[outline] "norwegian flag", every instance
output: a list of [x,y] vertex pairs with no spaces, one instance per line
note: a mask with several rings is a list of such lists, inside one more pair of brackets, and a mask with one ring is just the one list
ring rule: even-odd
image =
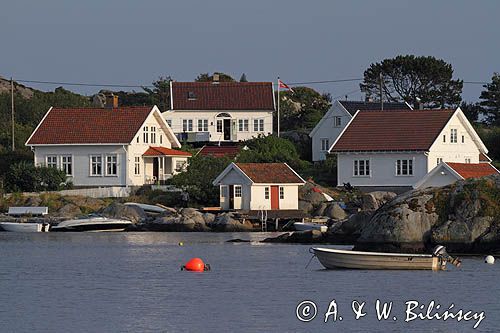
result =
[[292,92],[293,92],[293,89],[289,87],[289,86],[279,79],[278,80],[279,89],[280,88],[286,89]]

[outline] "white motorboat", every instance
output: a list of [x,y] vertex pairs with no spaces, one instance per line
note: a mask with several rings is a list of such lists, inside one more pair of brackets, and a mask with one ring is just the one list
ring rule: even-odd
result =
[[404,270],[445,270],[447,261],[458,267],[461,263],[458,258],[454,258],[447,254],[444,246],[437,246],[434,250],[432,255],[428,254],[414,254],[392,253],[370,252],[322,248],[311,248],[312,252],[318,259],[323,266],[328,269],[381,269]]
[[24,223],[14,222],[0,222],[0,226],[3,230],[11,232],[48,232],[49,230],[50,225],[47,223],[32,223],[28,222]]
[[163,208],[156,205],[145,204],[132,202],[128,202],[124,204],[130,206],[136,206],[142,208],[145,212],[156,213],[162,213],[166,211],[167,210]]
[[94,232],[107,231],[124,231],[128,226],[133,225],[131,221],[120,219],[114,219],[101,216],[89,216],[86,217],[62,221],[58,225],[51,227],[50,231],[90,231]]
[[328,230],[328,226],[327,226],[323,224],[314,223],[300,222],[296,222],[292,224],[294,225],[295,230],[299,231],[318,230],[322,232],[326,232]]

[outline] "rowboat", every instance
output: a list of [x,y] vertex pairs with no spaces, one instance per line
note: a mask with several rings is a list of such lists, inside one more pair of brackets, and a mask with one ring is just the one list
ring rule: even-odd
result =
[[28,223],[8,222],[0,222],[0,226],[4,231],[15,232],[48,232],[49,230],[49,224],[47,223],[32,223],[26,222]]
[[393,253],[371,252],[356,251],[325,248],[311,248],[311,252],[315,255],[323,266],[328,269],[378,269],[401,270],[445,270],[447,261],[458,267],[461,263],[458,258],[454,258],[447,254],[444,246],[438,246],[434,249],[433,254],[413,254]]

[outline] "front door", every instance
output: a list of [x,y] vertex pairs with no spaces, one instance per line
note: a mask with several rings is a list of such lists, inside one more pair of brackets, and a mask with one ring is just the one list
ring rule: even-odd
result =
[[234,185],[229,185],[229,209],[234,209]]
[[279,208],[279,187],[277,186],[271,186],[271,209],[274,210],[278,210]]
[[223,122],[223,128],[224,136],[224,140],[231,140],[231,119],[224,119]]
[[159,180],[159,158],[153,158],[153,176],[156,182],[157,181]]

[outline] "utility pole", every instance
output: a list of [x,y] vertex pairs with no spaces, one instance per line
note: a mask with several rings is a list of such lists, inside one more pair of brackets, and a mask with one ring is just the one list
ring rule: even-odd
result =
[[277,125],[277,136],[280,137],[280,83],[279,85],[280,79],[278,75],[277,88]]
[[381,71],[379,76],[380,82],[380,98],[381,108],[382,112],[384,110],[383,99],[383,76]]
[[14,86],[12,76],[11,78],[11,113],[12,131],[12,151],[16,150],[15,149],[15,126],[14,107]]

